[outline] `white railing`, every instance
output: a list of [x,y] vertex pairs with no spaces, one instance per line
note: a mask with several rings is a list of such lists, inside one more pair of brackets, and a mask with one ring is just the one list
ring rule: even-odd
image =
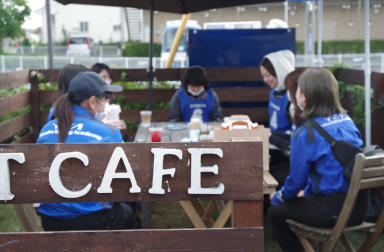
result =
[[[89,67],[98,62],[102,62],[107,64],[112,68],[147,68],[149,62],[147,57],[64,57],[54,56],[54,68],[61,68],[68,64],[81,64]],[[48,69],[48,56],[27,56],[23,55],[17,56],[6,56],[2,55],[0,58],[0,72],[8,72],[17,71],[25,69]],[[364,69],[364,54],[337,54],[335,55],[322,55],[323,66],[330,66],[339,63],[343,63],[353,69]],[[384,53],[371,54],[371,71],[380,72],[384,73]],[[318,60],[316,56],[312,56],[296,55],[296,66],[318,66]],[[161,60],[157,57],[153,59],[153,64],[155,68],[162,68]],[[188,60],[183,61],[175,62],[173,64],[182,67],[188,66]]]
[[[40,56],[47,55],[48,50],[48,46],[36,46],[33,45],[29,46],[11,46],[13,47],[7,46],[3,48],[4,53],[11,54],[29,56],[35,55]],[[121,57],[121,50],[119,46],[98,45],[94,45],[90,47],[92,56],[97,57]],[[58,56],[66,56],[66,52],[67,48],[66,46],[52,46],[53,55]]]

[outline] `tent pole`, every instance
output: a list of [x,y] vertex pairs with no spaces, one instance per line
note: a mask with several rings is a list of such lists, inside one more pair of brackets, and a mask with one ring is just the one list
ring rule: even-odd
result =
[[367,147],[371,144],[371,97],[370,93],[371,87],[371,73],[370,50],[370,24],[369,26],[370,18],[370,2],[369,0],[365,0],[365,7],[364,5],[365,11],[365,70],[364,74],[365,78],[364,83],[365,81],[365,141]]
[[48,47],[48,60],[49,58],[48,65],[49,69],[53,69],[53,58],[52,39],[52,35],[51,20],[50,1],[51,0],[46,0],[46,15],[47,29]]
[[153,111],[152,110],[153,97],[152,90],[152,85],[154,78],[153,59],[153,27],[154,7],[154,0],[150,0],[150,36],[149,55],[149,66],[147,72],[148,70],[149,84],[149,110]]
[[182,17],[180,25],[177,31],[172,44],[169,57],[166,63],[165,68],[170,68],[173,62],[175,54],[176,54],[181,39],[184,33],[188,19],[190,18],[191,14],[183,14]]
[[284,20],[287,25],[288,25],[288,0],[286,0],[284,3]]
[[318,66],[323,66],[322,51],[322,42],[323,24],[323,0],[319,0],[318,5],[318,42],[317,46],[318,60]]

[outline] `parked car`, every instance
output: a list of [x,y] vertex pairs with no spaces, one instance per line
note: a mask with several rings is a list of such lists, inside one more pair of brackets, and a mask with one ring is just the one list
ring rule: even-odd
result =
[[66,56],[69,57],[90,57],[91,53],[92,39],[86,36],[72,36],[74,37],[69,37],[67,43],[67,47]]

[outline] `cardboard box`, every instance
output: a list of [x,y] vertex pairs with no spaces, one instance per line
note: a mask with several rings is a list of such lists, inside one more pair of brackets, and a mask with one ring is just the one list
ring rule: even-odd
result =
[[258,140],[263,142],[263,171],[269,171],[269,138],[271,134],[270,130],[262,125],[258,125],[255,129],[234,129],[230,130],[228,129],[224,129],[220,126],[214,127],[213,132],[213,141],[258,141]]

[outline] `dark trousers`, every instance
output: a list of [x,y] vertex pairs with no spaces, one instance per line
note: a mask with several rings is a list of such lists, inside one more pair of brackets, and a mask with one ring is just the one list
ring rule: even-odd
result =
[[[286,252],[292,251],[293,252],[302,251],[303,249],[296,235],[290,230],[286,221],[288,218],[299,222],[305,224],[320,227],[330,227],[334,226],[336,222],[344,201],[345,195],[341,194],[336,195],[315,195],[296,198],[292,200],[288,200],[276,206],[271,206],[268,210],[268,220],[272,230],[273,239],[277,240],[281,248]],[[359,196],[356,204],[348,224],[351,225],[355,225],[360,223],[364,220],[367,210],[367,198],[365,193]]]
[[42,227],[46,231],[58,231],[81,230],[111,230],[124,229],[137,228],[137,222],[135,214],[131,207],[125,203],[114,203],[113,208],[111,209],[98,211],[91,214],[82,215],[76,218],[72,219],[61,219],[55,218],[41,214]]

